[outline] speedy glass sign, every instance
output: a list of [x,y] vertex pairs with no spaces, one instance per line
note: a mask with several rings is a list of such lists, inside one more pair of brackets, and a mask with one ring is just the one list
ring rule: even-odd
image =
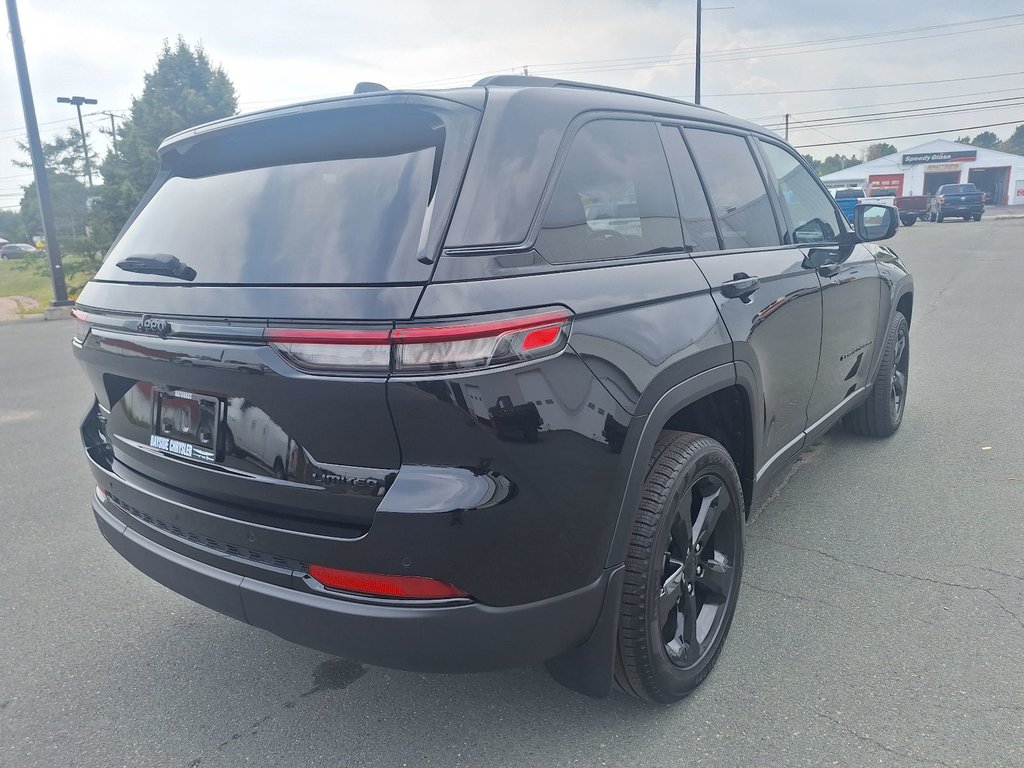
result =
[[956,151],[921,153],[902,154],[902,165],[928,164],[932,163],[967,162],[977,160],[977,150],[958,150]]

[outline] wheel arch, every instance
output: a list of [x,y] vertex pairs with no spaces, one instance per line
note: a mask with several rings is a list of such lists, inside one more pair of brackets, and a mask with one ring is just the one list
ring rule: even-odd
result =
[[913,293],[912,289],[908,288],[898,297],[896,304],[896,311],[902,313],[906,318],[908,322],[908,327],[911,323],[913,307]]
[[[725,414],[726,428],[741,426],[742,434],[725,437],[742,459],[743,465],[737,464],[745,496],[751,496],[761,421],[753,417],[762,408],[753,371],[744,363],[726,363],[709,369],[667,388],[647,414],[633,417],[624,442],[620,467],[623,492],[619,494],[617,516],[607,560],[607,570],[610,574],[609,585],[598,622],[587,641],[579,647],[546,662],[548,670],[562,685],[590,696],[603,697],[611,693],[626,549],[654,447],[660,434],[667,428],[683,428],[694,432],[693,425],[708,424],[723,416],[725,409],[734,409]],[[746,500],[748,514],[750,501]]]
[[669,387],[645,416],[635,416],[630,424],[623,450],[624,459],[620,467],[622,493],[617,497],[618,508],[606,566],[613,567],[624,562],[629,535],[655,444],[660,434],[666,429],[694,432],[714,438],[725,446],[738,469],[744,493],[747,515],[754,490],[760,422],[755,416],[762,406],[753,372],[746,364],[728,363],[710,369]]

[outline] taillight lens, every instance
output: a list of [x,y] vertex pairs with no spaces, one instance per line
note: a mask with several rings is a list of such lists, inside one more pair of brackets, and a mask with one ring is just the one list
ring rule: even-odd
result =
[[419,327],[413,326],[396,328],[392,336],[395,347],[394,367],[395,373],[469,369],[512,364],[547,356],[562,350],[567,342],[571,316],[566,311],[555,311],[495,321]]
[[310,576],[324,586],[331,589],[373,596],[400,599],[439,599],[468,597],[467,593],[451,584],[430,578],[417,576],[405,576],[359,572],[340,569],[317,565],[309,565],[308,570]]
[[350,371],[359,373],[388,372],[390,365],[389,330],[334,330],[282,329],[267,329],[265,337],[278,352],[298,368],[314,372]]
[[80,343],[84,342],[91,328],[87,313],[77,308],[71,310],[71,315],[75,322],[74,336],[73,337],[74,341]]
[[390,330],[312,329],[270,328],[265,333],[266,339],[278,352],[299,369],[315,373],[384,373],[411,374],[458,370],[468,370],[526,362],[556,354],[567,345],[572,316],[567,310],[559,309],[491,320],[465,321],[432,325],[400,325]]

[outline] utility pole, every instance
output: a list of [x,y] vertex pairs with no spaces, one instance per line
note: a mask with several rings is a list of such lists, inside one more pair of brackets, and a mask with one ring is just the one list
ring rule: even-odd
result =
[[788,143],[789,137],[789,125],[790,115],[788,112],[785,116],[785,131],[784,138]]
[[[695,71],[694,102],[697,106],[701,104],[701,49],[702,27],[702,0],[697,0],[696,7],[696,28],[695,51]],[[733,6],[714,6],[706,10],[728,10],[733,9]]]
[[61,260],[61,256],[53,216],[51,198],[28,71],[16,0],[6,0],[10,31],[29,145],[48,255],[54,299],[50,307],[61,307],[70,305]]
[[702,0],[697,0],[696,13],[696,31],[695,86],[694,90],[695,96],[695,104],[700,106],[701,102],[701,30],[702,8]]
[[113,150],[117,152],[117,143],[115,119],[115,113],[107,111],[102,111],[99,113],[109,117],[111,128],[111,137]]
[[84,158],[84,168],[87,178],[87,183],[90,188],[93,186],[88,148],[81,111],[82,104],[95,105],[99,102],[95,99],[91,99],[80,96],[74,96],[72,97],[58,97],[56,102],[61,103],[71,104],[76,107],[83,148]]

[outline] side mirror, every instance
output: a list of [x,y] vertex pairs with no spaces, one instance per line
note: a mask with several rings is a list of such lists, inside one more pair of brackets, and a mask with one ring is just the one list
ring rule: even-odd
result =
[[869,203],[857,204],[855,209],[854,228],[858,239],[862,242],[880,241],[890,238],[895,234],[899,224],[896,209],[891,206]]

